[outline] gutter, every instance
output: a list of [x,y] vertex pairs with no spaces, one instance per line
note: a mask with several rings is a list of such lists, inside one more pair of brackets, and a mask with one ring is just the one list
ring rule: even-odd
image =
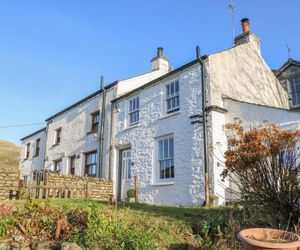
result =
[[209,111],[206,106],[206,91],[205,93],[206,87],[204,77],[204,64],[202,59],[200,55],[200,49],[198,45],[196,48],[197,60],[201,68],[201,80],[202,100],[202,116],[203,122],[202,120],[203,132],[204,160],[204,164],[205,184],[205,204],[203,205],[208,206],[209,204],[209,166],[207,152],[208,152],[208,148],[207,137],[208,137],[207,130],[207,115]]
[[98,175],[100,179],[102,177],[103,161],[104,136],[105,122],[105,117],[106,97],[106,90],[104,87],[104,78],[105,77],[101,76],[101,90],[103,94],[102,97],[102,101],[101,120],[101,124],[99,134],[99,153],[98,151],[99,164]]

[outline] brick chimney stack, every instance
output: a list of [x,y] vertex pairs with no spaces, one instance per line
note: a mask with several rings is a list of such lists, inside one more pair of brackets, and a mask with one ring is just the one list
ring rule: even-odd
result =
[[248,18],[243,18],[241,21],[243,33],[235,37],[235,46],[237,46],[243,44],[250,43],[255,46],[259,53],[260,55],[260,39],[254,34],[250,31],[250,23]]

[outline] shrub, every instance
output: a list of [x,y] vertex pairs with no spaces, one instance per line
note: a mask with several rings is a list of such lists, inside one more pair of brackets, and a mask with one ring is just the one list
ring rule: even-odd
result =
[[127,197],[130,198],[134,198],[135,196],[135,190],[133,189],[128,189],[127,193]]
[[225,168],[222,174],[223,178],[231,177],[231,181],[237,186],[237,195],[246,206],[251,209],[256,211],[260,210],[278,220],[274,223],[286,222],[291,217],[296,220],[299,216],[299,212],[298,203],[300,195],[300,159],[299,146],[300,131],[286,131],[275,125],[267,125],[263,127],[253,127],[248,130],[244,130],[240,124],[228,124],[227,127],[233,136],[228,139],[228,149],[225,155]]

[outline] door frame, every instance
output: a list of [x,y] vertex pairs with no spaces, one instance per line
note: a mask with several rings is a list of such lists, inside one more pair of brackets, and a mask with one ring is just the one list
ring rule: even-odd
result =
[[117,190],[117,200],[120,201],[121,201],[122,189],[122,183],[123,177],[122,179],[123,174],[123,170],[122,166],[123,160],[123,152],[128,150],[132,150],[130,146],[129,146],[127,147],[126,147],[119,149],[118,158],[119,158],[118,163],[118,173]]

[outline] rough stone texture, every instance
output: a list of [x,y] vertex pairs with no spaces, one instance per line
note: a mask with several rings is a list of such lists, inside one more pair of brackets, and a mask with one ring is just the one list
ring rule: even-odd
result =
[[81,250],[81,248],[75,243],[63,242],[61,245],[61,250]]
[[[201,73],[199,65],[195,66],[177,74],[168,79],[163,80],[157,84],[145,89],[139,93],[140,101],[140,122],[136,127],[128,128],[127,124],[127,118],[128,99],[121,100],[118,105],[118,109],[116,127],[115,144],[116,150],[115,155],[118,155],[118,149],[131,146],[132,150],[132,176],[137,175],[138,181],[139,201],[144,203],[178,205],[201,205],[203,202],[204,187],[203,178],[203,154],[202,125],[199,123],[191,124],[191,120],[189,116],[201,113]],[[161,182],[156,178],[157,174],[157,163],[156,159],[157,137],[173,134],[174,139],[175,161],[175,178],[167,183]],[[165,84],[175,79],[179,79],[180,85],[180,111],[170,115],[166,115],[164,110],[165,90]],[[117,184],[118,168],[118,160],[116,160],[114,170],[114,180]],[[133,187],[133,178],[129,182],[129,187]],[[126,197],[126,190],[123,190],[122,199]]]
[[83,177],[67,175],[63,175],[55,173],[47,172],[45,176],[45,185],[48,186],[65,189],[76,189],[76,187],[85,188],[86,192],[82,198],[97,200],[103,200],[107,201],[112,197],[113,193],[113,182],[106,180],[97,178]]
[[[21,174],[21,178],[22,178],[27,175],[28,179],[28,180],[32,180],[32,171],[37,170],[42,170],[44,167],[44,161],[46,146],[46,131],[44,130],[22,141],[22,144],[20,156],[20,162],[19,166]],[[35,154],[36,140],[40,138],[40,151],[38,156],[33,155]],[[26,144],[30,142],[30,154],[28,159],[25,159],[26,151],[27,147]]]
[[19,188],[19,182],[20,174],[18,168],[14,167],[0,167],[0,200],[5,200],[9,199],[9,192],[10,190],[17,191]]

